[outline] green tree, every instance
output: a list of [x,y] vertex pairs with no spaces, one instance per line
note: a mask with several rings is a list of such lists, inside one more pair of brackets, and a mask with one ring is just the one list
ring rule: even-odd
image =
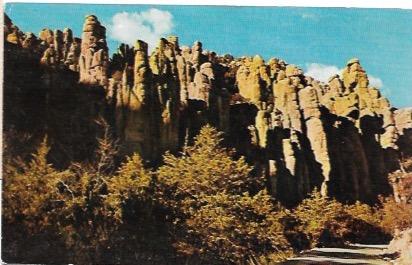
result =
[[321,236],[325,234],[325,232],[334,232],[339,228],[334,225],[338,224],[338,219],[344,215],[344,210],[343,205],[335,200],[321,195],[319,191],[315,188],[308,198],[304,199],[293,211],[295,218],[299,221],[300,225],[299,229],[307,235],[312,245],[318,245],[322,240]]
[[351,205],[344,205],[344,211],[353,218],[354,218],[358,219],[375,226],[379,226],[381,221],[381,219],[377,208],[360,202],[356,200],[356,203]]
[[28,232],[33,234],[44,230],[52,226],[58,213],[61,203],[55,196],[58,191],[58,186],[64,178],[69,175],[69,171],[64,171],[60,172],[54,169],[52,165],[47,162],[47,156],[49,149],[47,142],[47,136],[43,141],[32,156],[31,161],[27,164],[21,163],[4,165],[3,215],[5,222],[11,224],[21,224],[26,228]]
[[275,205],[265,189],[264,179],[250,174],[252,168],[246,163],[244,158],[234,159],[234,151],[221,147],[221,133],[209,126],[204,126],[195,140],[193,146],[185,146],[180,157],[167,153],[164,157],[164,165],[159,168],[157,173],[159,189],[158,194],[159,202],[166,207],[170,213],[169,220],[173,225],[173,229],[176,242],[175,246],[180,253],[190,256],[198,256],[209,261],[217,258],[226,262],[237,263],[244,262],[249,259],[273,259],[280,258],[289,249],[289,245],[283,234],[283,227],[280,220],[287,212]]
[[107,181],[108,194],[105,200],[105,204],[110,208],[114,218],[119,222],[123,222],[125,208],[134,202],[138,201],[141,203],[149,203],[149,196],[151,193],[151,180],[152,182],[151,174],[144,168],[142,160],[138,154],[134,154],[133,156],[126,158],[126,162],[122,164],[117,173]]

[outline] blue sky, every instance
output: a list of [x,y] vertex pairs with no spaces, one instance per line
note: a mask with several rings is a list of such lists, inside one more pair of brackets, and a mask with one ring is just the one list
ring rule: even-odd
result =
[[212,50],[220,54],[229,53],[236,56],[261,54],[266,60],[272,57],[282,58],[289,63],[298,65],[308,73],[320,79],[324,79],[343,68],[350,58],[358,57],[369,76],[373,85],[380,86],[383,94],[389,98],[395,107],[412,106],[412,10],[390,9],[319,8],[249,7],[176,6],[130,5],[44,4],[20,4],[7,3],[5,11],[19,28],[25,32],[29,31],[37,34],[42,28],[61,29],[69,26],[76,36],[80,37],[84,16],[88,14],[95,14],[108,30],[107,39],[111,54],[121,41],[133,43],[135,39],[143,39],[153,46],[160,36],[177,35],[181,45],[191,45],[196,40],[201,41],[205,49]]

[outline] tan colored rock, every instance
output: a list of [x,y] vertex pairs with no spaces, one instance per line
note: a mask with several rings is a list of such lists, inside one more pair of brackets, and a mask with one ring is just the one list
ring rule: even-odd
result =
[[[358,96],[359,100],[359,107],[360,123],[364,117],[373,117],[380,116],[382,121],[381,123],[376,126],[381,126],[383,130],[382,134],[377,133],[377,137],[380,144],[384,149],[388,148],[397,149],[398,147],[396,143],[398,138],[398,133],[395,124],[394,116],[393,111],[388,100],[381,95],[380,91],[376,88],[368,87],[367,76],[363,70],[358,72],[358,84],[354,92]],[[356,65],[355,69],[362,69],[358,61],[355,60],[351,66]],[[360,124],[357,126],[361,126]]]
[[403,135],[408,130],[412,130],[412,108],[402,108],[404,109],[399,109],[395,111],[395,117],[394,115],[396,127],[399,132],[400,135]]
[[290,128],[302,133],[302,116],[300,110],[298,99],[298,91],[303,88],[301,81],[299,76],[290,76],[283,79],[279,81],[273,82],[274,107],[280,111],[283,115],[282,121],[283,123],[283,128]]
[[54,44],[54,35],[53,31],[47,28],[44,28],[39,34],[39,39],[44,42],[44,44],[47,46],[51,46],[49,45]]
[[124,147],[123,153],[130,154],[134,152],[138,152],[144,157],[150,159],[158,157],[153,142],[157,140],[154,122],[159,122],[154,118],[153,107],[154,102],[152,94],[153,90],[152,79],[152,73],[149,66],[148,55],[148,44],[138,39],[134,47],[134,51],[133,84],[130,84],[130,79],[128,75],[129,48],[124,45],[120,47],[116,58],[119,69],[120,67],[119,75],[115,74],[110,80],[109,91],[115,91],[116,97],[116,127]]
[[307,136],[310,142],[311,148],[315,157],[316,161],[321,165],[323,179],[321,189],[321,194],[325,196],[329,196],[329,187],[330,175],[331,169],[330,158],[327,141],[327,134],[326,134],[321,114],[318,96],[315,88],[309,86],[299,91],[300,106],[303,111],[303,115],[305,120],[307,131]]
[[256,144],[262,148],[266,148],[268,141],[268,133],[271,126],[271,108],[268,109],[268,108],[265,102],[263,102],[259,107],[255,120],[256,136]]
[[191,49],[191,57],[190,61],[192,62],[194,68],[198,69],[200,66],[202,62],[202,43],[198,41],[196,41],[193,45]]
[[268,62],[269,69],[270,73],[270,77],[272,81],[277,79],[278,74],[282,69],[283,71],[286,69],[286,65],[284,61],[277,58],[271,58]]
[[404,157],[412,157],[412,108],[403,108],[405,109],[400,109],[396,110],[394,114],[395,123],[398,133],[399,131],[397,143],[400,151]]
[[[346,161],[340,167],[345,168],[339,174],[341,180],[345,179],[345,183],[339,185],[344,186],[349,186],[353,188],[351,197],[369,200],[373,198],[374,194],[388,190],[387,175],[389,171],[396,169],[397,156],[393,151],[398,149],[398,135],[394,119],[393,111],[387,99],[383,97],[378,89],[369,86],[368,77],[358,59],[351,59],[342,73],[343,82],[337,75],[331,77],[325,94],[321,98],[321,102],[332,114],[337,115],[338,141],[343,141],[347,144],[341,147],[337,145],[332,148],[343,150],[334,154],[338,161]],[[352,153],[357,164],[341,153]]]
[[41,59],[41,64],[47,66],[54,66],[58,64],[58,56],[55,49],[53,44],[49,44],[51,45],[45,50]]
[[[359,200],[373,201],[390,169],[386,157],[398,158],[400,144],[406,147],[412,124],[412,111],[393,111],[387,99],[375,88],[369,86],[368,78],[358,59],[349,60],[341,76],[333,75],[326,84],[307,76],[296,65],[289,65],[277,58],[270,59],[266,65],[261,56],[235,58],[230,55],[218,55],[214,52],[205,50],[200,42],[195,42],[192,47],[179,47],[179,40],[175,35],[162,39],[149,57],[147,43],[138,40],[133,49],[123,44],[109,62],[104,28],[95,16],[86,16],[81,40],[73,37],[73,32],[69,29],[52,31],[48,29],[43,29],[38,38],[31,34],[24,35],[6,18],[4,32],[7,41],[25,47],[24,54],[29,54],[32,49],[37,60],[40,54],[45,73],[40,79],[50,87],[60,89],[59,78],[69,71],[61,71],[63,67],[79,72],[81,85],[90,86],[104,86],[106,93],[105,106],[109,106],[109,116],[122,143],[123,153],[139,152],[146,160],[157,160],[165,150],[178,151],[184,141],[194,136],[203,124],[210,123],[229,136],[225,140],[247,157],[256,167],[256,171],[267,175],[272,186],[273,194],[287,201],[290,197],[295,204],[316,186],[321,187],[322,194],[338,197],[343,200]],[[14,51],[16,45],[7,44],[9,49]],[[401,154],[406,154],[405,148],[400,148]]]
[[62,53],[62,57],[61,61],[64,63],[67,60],[68,54],[70,51],[70,49],[74,39],[73,36],[72,30],[68,28],[65,28],[63,31],[63,44]]
[[148,46],[145,42],[138,40],[135,45],[134,50],[135,50],[134,73],[134,85],[133,89],[134,95],[131,99],[130,109],[136,110],[140,108],[143,103],[147,100],[146,96],[150,93],[151,85],[150,83],[151,79],[150,75],[152,73],[149,67],[147,54]]
[[175,53],[176,54],[180,52],[179,42],[179,38],[176,36],[170,35],[172,36],[168,36],[167,39],[168,43],[172,46],[173,46],[173,49]]
[[346,117],[352,119],[357,119],[359,116],[359,98],[357,94],[355,93],[348,94],[350,95],[335,98],[335,103],[333,106],[333,113],[338,114],[336,115]]
[[108,49],[106,42],[106,29],[101,25],[96,16],[90,15],[86,16],[83,28],[81,47],[81,52],[79,60],[80,72],[80,78],[79,82],[83,84],[95,86],[106,86],[107,84]]
[[63,32],[59,30],[55,30],[53,36],[54,36],[53,43],[54,48],[56,52],[56,59],[60,64],[60,61],[64,61],[63,52],[64,48],[63,39]]
[[363,88],[368,87],[369,83],[369,82],[368,78],[364,70],[361,66],[359,60],[360,59],[354,58],[350,60],[349,60],[345,69],[344,69],[342,74],[344,86],[348,89],[353,89],[358,87]]
[[308,76],[305,76],[305,80],[306,86],[310,86],[314,88],[317,94],[317,96],[320,101],[327,92],[328,90],[328,86],[323,83]]
[[293,147],[293,143],[291,139],[289,138],[285,138],[287,139],[283,139],[283,153],[285,162],[286,170],[287,168],[292,176],[296,174],[296,165],[297,161],[296,154]]
[[265,98],[269,94],[270,90],[271,82],[268,69],[261,57],[257,55],[253,59],[249,58],[245,59],[245,60],[242,66],[240,66],[237,72],[236,77],[237,86],[239,90],[239,94],[248,101],[257,104]]
[[177,55],[176,58],[176,64],[178,75],[179,82],[180,86],[180,100],[182,104],[183,105],[187,105],[187,101],[189,96],[188,93],[188,81],[190,78],[189,74],[190,70],[190,66],[182,55]]
[[69,69],[73,71],[78,72],[80,71],[79,60],[81,52],[81,40],[77,38],[74,38],[73,42],[70,45],[69,49],[66,54],[64,64],[68,66]]
[[176,49],[175,44],[177,43],[171,43],[164,38],[160,38],[158,45],[152,53],[150,57],[150,66],[153,74],[158,75],[169,74],[173,74],[177,73],[176,65],[175,52]]
[[182,46],[181,49],[181,54],[185,60],[186,61],[191,61],[191,48],[187,46]]
[[174,150],[178,149],[179,139],[180,100],[180,83],[176,57],[175,51],[179,49],[175,48],[176,43],[169,43],[166,39],[162,38],[159,42],[159,44],[151,55],[149,60],[151,69],[154,75],[153,83],[156,90],[156,96],[159,103],[159,110],[160,124],[158,125],[160,133],[160,150]]
[[12,43],[17,45],[21,45],[23,38],[23,34],[19,29],[18,27],[14,25],[9,17],[5,14],[4,17],[4,38],[7,42]]
[[297,77],[303,75],[303,71],[294,65],[287,65],[286,68],[285,73],[287,78],[288,77]]
[[22,47],[28,49],[36,50],[37,48],[38,42],[37,38],[33,33],[29,32],[25,34],[25,37],[22,43]]
[[[179,81],[180,89],[180,100],[183,105],[187,105],[188,93],[188,86],[189,80],[194,79],[190,77],[190,73],[191,65],[187,62],[187,58],[190,58],[190,49],[186,46],[185,51],[186,55],[182,55],[182,50],[179,46],[179,40],[177,36],[167,36],[167,44],[170,49],[168,53],[168,57],[172,64],[174,69],[171,70],[176,74]],[[153,68],[156,68],[156,65],[152,65]]]
[[[359,118],[359,97],[357,93],[354,93],[354,87],[346,87],[343,82],[337,74],[329,78],[328,88],[326,92],[321,99],[321,103],[329,109],[333,113],[339,116],[346,117],[349,119],[355,120]],[[357,89],[361,90],[364,88],[359,88]]]
[[196,100],[200,100],[205,102],[208,107],[209,103],[209,97],[210,91],[212,88],[212,84],[214,77],[214,75],[211,63],[208,62],[201,65],[200,70],[195,74],[194,78],[194,82],[190,83],[188,89],[188,98],[191,99]]
[[333,93],[335,95],[346,95],[354,91],[349,89],[346,90],[341,79],[340,78],[338,74],[331,76],[328,81],[329,87],[329,92]]

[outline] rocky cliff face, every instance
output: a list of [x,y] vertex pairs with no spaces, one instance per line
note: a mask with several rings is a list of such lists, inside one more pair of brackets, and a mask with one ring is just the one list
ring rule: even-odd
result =
[[6,66],[4,70],[4,128],[3,135],[10,146],[5,147],[11,151],[13,156],[24,156],[31,153],[36,145],[47,135],[52,148],[50,154],[50,159],[58,166],[65,167],[72,161],[82,161],[86,162],[94,157],[94,149],[97,145],[96,137],[101,137],[103,128],[96,121],[106,114],[105,88],[96,86],[84,85],[79,81],[79,64],[81,39],[73,37],[71,29],[57,30],[43,29],[37,37],[32,33],[23,33],[5,16],[5,22],[4,62]]
[[[91,121],[99,116],[105,116],[121,144],[121,154],[139,152],[143,158],[156,164],[166,150],[176,152],[199,131],[202,125],[209,123],[225,133],[225,144],[234,147],[255,166],[255,174],[266,174],[273,196],[292,206],[316,186],[325,194],[343,200],[375,201],[377,194],[391,192],[387,179],[388,173],[399,168],[399,156],[410,156],[412,116],[411,110],[394,110],[377,89],[370,86],[366,72],[356,58],[350,60],[340,76],[332,76],[326,85],[304,74],[302,70],[277,58],[265,62],[260,56],[235,58],[230,55],[220,56],[213,52],[204,51],[201,43],[197,41],[190,47],[180,47],[178,37],[172,36],[162,40],[149,56],[147,43],[138,39],[134,47],[122,44],[110,60],[105,38],[105,29],[95,16],[86,16],[81,39],[73,37],[71,29],[41,31],[38,37],[31,33],[24,34],[6,17],[4,30],[6,47],[5,104],[11,107],[5,111],[6,131],[11,128],[31,132],[33,128],[15,120],[19,109],[25,109],[25,118],[32,116],[31,108],[41,109],[42,133],[52,134],[53,138],[61,148],[77,148],[74,140],[89,132],[89,137],[97,135]],[[27,98],[33,91],[33,85],[39,85],[43,94]],[[23,100],[30,101],[31,106],[11,105]],[[69,130],[74,135],[65,141]],[[27,70],[16,67],[25,63]],[[81,150],[72,150],[77,155]],[[73,155],[79,159],[85,156]]]
[[395,122],[396,128],[399,134],[398,145],[400,149],[401,153],[402,156],[406,158],[412,156],[412,108],[404,108],[406,109],[401,109],[397,110],[394,112],[395,116]]

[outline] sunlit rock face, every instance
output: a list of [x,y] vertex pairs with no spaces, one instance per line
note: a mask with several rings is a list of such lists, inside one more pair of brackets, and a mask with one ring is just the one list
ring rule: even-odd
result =
[[[225,134],[224,144],[234,148],[254,166],[253,174],[266,176],[271,194],[287,205],[294,205],[316,187],[326,196],[332,196],[345,201],[360,200],[373,203],[378,194],[391,193],[387,177],[389,173],[399,168],[399,157],[411,155],[412,110],[395,110],[377,88],[370,86],[367,73],[356,58],[349,60],[341,75],[332,75],[326,84],[305,75],[301,69],[278,58],[272,58],[266,61],[260,56],[236,58],[230,55],[219,55],[204,48],[198,40],[191,47],[180,46],[178,36],[161,38],[150,54],[148,44],[138,39],[133,48],[122,43],[110,59],[106,41],[106,31],[95,15],[85,17],[81,38],[75,38],[75,32],[67,28],[62,30],[43,29],[37,36],[32,33],[22,33],[6,16],[4,25],[6,66],[5,85],[7,99],[29,102],[35,99],[43,105],[31,114],[23,103],[5,109],[6,121],[23,132],[32,132],[37,126],[20,126],[10,118],[26,110],[20,121],[33,119],[43,126],[37,133],[38,137],[45,131],[51,131],[59,150],[67,150],[76,155],[66,159],[80,160],[91,154],[79,139],[87,135],[89,151],[94,149],[93,139],[99,131],[92,121],[103,116],[110,126],[111,135],[118,140],[120,155],[128,155],[137,152],[149,163],[156,167],[165,151],[178,152],[184,144],[189,143],[204,124],[212,124]],[[36,85],[42,89],[43,93],[31,93]],[[31,74],[18,74],[23,70]],[[60,118],[49,113],[59,113]],[[18,69],[26,61],[24,68]]]
[[91,15],[86,17],[85,21],[83,25],[83,30],[81,44],[81,51],[79,60],[80,72],[80,83],[88,85],[92,85],[107,86],[107,70],[109,58],[108,55],[108,50],[106,42],[106,29],[101,25],[96,16]]
[[399,134],[399,136],[398,143],[401,154],[404,158],[411,157],[412,155],[412,108],[405,108],[403,109],[399,109],[394,112],[395,122],[396,129]]

